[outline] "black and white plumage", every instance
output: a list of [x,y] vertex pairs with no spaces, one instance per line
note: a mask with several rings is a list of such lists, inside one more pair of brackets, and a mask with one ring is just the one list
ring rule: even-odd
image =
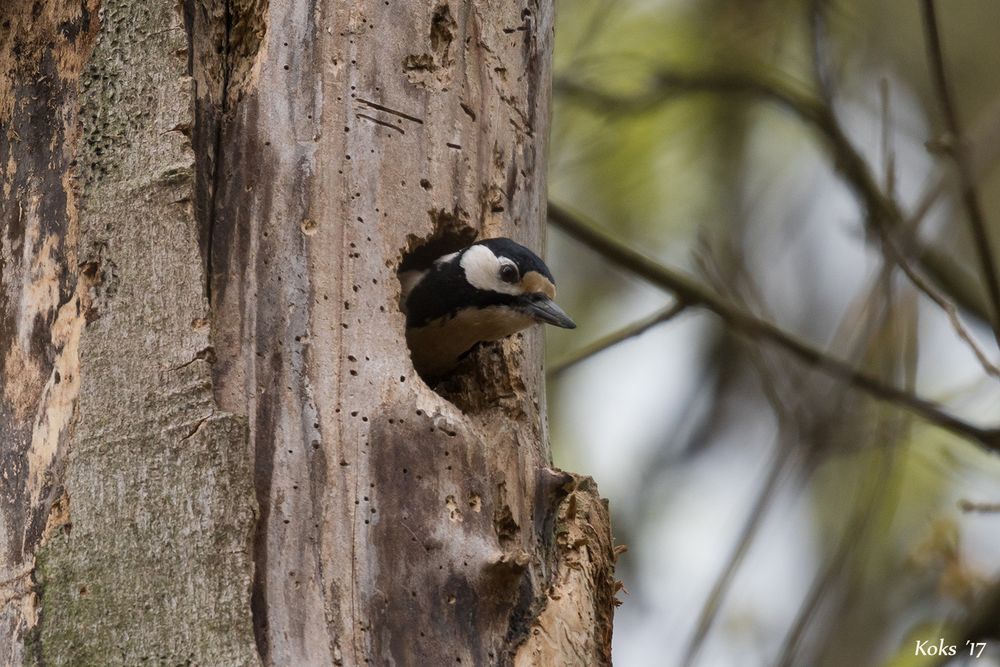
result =
[[462,357],[478,343],[502,339],[537,323],[546,323],[565,328],[575,328],[573,321],[554,303],[555,285],[551,273],[542,260],[530,250],[505,237],[479,241],[462,250],[439,257],[426,267],[404,261],[400,268],[401,307],[406,316],[406,334],[415,368],[426,377],[438,377],[453,369]]

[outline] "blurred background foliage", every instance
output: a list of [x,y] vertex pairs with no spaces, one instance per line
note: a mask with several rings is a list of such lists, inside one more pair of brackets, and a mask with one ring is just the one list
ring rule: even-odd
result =
[[[550,225],[548,252],[563,304],[580,325],[576,331],[548,331],[550,421],[557,465],[594,475],[611,504],[617,541],[628,546],[617,567],[626,589],[616,619],[614,650],[617,665],[941,665],[941,657],[914,655],[917,640],[958,645],[953,664],[999,665],[1000,467],[993,430],[1000,422],[1000,359],[989,290],[953,159],[956,153],[928,51],[927,10],[921,2],[762,0],[576,0],[558,5],[549,198],[584,223],[706,287],[736,309],[777,325],[784,332],[909,397],[883,401],[823,364],[808,364],[691,302],[681,302],[661,324],[569,366],[563,363],[588,344],[677,303],[673,295],[582,244],[561,225]],[[1000,1],[940,0],[936,7],[944,64],[992,254],[1000,254]],[[909,398],[924,398],[968,428],[965,433],[913,412]],[[967,640],[990,642],[981,658],[969,662]],[[875,210],[857,181],[864,176],[885,210]]]

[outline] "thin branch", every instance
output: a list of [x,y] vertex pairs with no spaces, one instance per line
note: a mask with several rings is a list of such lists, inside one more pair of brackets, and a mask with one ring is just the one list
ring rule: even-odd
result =
[[704,602],[697,618],[694,631],[687,641],[680,665],[691,665],[698,654],[717,616],[723,602],[756,536],[766,517],[780,487],[778,483],[783,473],[794,459],[788,455],[786,449],[779,441],[775,445],[775,451],[767,466],[768,474],[748,511],[742,528],[733,548]]
[[984,214],[976,186],[961,129],[960,123],[946,75],[940,34],[933,0],[923,0],[922,5],[924,26],[927,43],[927,51],[933,82],[941,107],[949,138],[943,144],[955,163],[963,202],[979,259],[980,267],[992,308],[992,328],[997,341],[1000,346],[1000,280],[991,247]]
[[895,198],[896,182],[896,157],[892,142],[891,92],[888,79],[883,77],[879,83],[881,106],[881,124],[882,132],[880,149],[882,160],[886,195],[890,198]]
[[[720,571],[702,606],[692,635],[687,642],[680,664],[693,664],[719,612],[740,567],[774,499],[781,468],[789,468],[793,457],[789,455],[788,447],[779,445],[783,440],[802,444],[805,438],[801,434],[793,437],[779,435],[778,446],[768,466],[769,474],[747,515],[735,547],[731,550],[725,565]],[[800,429],[804,418],[794,416],[796,409],[783,400],[774,386],[776,379],[769,372],[760,347],[750,347],[749,352],[751,360],[755,360],[761,377],[763,391],[772,405],[778,421],[779,433]],[[886,262],[868,297],[864,300],[869,303],[876,298],[877,293],[884,291],[891,297],[890,278],[893,264]],[[732,302],[745,310],[753,312],[761,306],[754,307],[734,289],[725,293],[726,283],[709,278],[711,284]],[[800,380],[781,390],[794,402],[802,402],[805,382]],[[850,357],[864,355],[863,349],[868,347],[877,336],[876,331],[868,331],[858,342],[859,350]],[[719,262],[708,262],[712,255],[706,255],[706,275],[715,276],[718,272]],[[807,478],[818,463],[818,459],[811,457],[806,461]],[[892,319],[889,310],[875,317],[884,321]],[[836,407],[827,406],[827,410],[836,415]],[[744,279],[752,286],[749,276]],[[791,449],[794,454],[802,448]],[[751,292],[755,297],[757,292],[751,288]],[[742,266],[737,260],[737,265],[741,270]]]
[[[769,474],[745,520],[740,536],[725,565],[720,571],[702,607],[695,625],[695,630],[688,641],[680,664],[693,664],[717,616],[747,552],[768,511],[775,494],[781,466],[789,467],[794,458],[788,454],[789,447],[779,445],[784,439],[800,445],[808,438],[801,435],[791,438],[780,436],[773,460],[768,463]],[[779,433],[795,429],[800,431],[803,418],[792,416],[797,411],[782,400],[774,388],[775,378],[770,377],[765,363],[758,362],[764,388],[778,420]],[[796,401],[801,401],[805,387],[805,381],[799,381],[784,389],[784,393]],[[882,290],[887,283],[891,271],[886,265],[866,301],[874,300],[876,290]],[[808,478],[819,461],[813,457],[807,457],[804,477]],[[867,348],[874,337],[874,332],[868,332],[858,343],[858,348]],[[761,348],[750,348],[751,358],[763,356]],[[744,301],[737,301],[743,309],[751,307]],[[738,300],[739,296],[734,293],[729,295],[729,299]],[[802,448],[793,448],[791,452],[796,453]],[[859,349],[858,354],[864,353]],[[806,430],[812,431],[815,427]]]
[[697,93],[715,93],[744,94],[771,100],[801,116],[814,116],[823,106],[813,97],[795,92],[789,87],[763,75],[740,71],[713,71],[692,73],[670,70],[662,70],[654,73],[652,85],[648,90],[632,95],[612,93],[584,84],[567,77],[558,77],[553,83],[554,91],[565,99],[599,110],[621,114],[640,114],[650,111],[675,98]]
[[[775,353],[760,346],[748,346],[747,357],[757,369],[763,395],[771,406],[777,422],[777,434],[771,455],[766,467],[767,475],[744,516],[743,525],[735,542],[703,601],[692,632],[687,641],[679,665],[693,665],[720,612],[732,585],[748,553],[776,498],[780,480],[785,471],[794,470],[793,463],[798,463],[796,455],[803,440],[799,434],[795,408],[789,403],[801,401],[804,382],[799,372],[788,373],[792,378],[782,387],[777,386],[784,378],[773,372],[767,361],[768,353]],[[721,264],[708,246],[700,256],[707,282],[729,299],[750,313],[762,307],[756,289],[741,260],[729,257],[725,268],[738,274],[733,281],[728,281],[723,275]],[[747,295],[741,294],[739,287],[743,282]],[[791,401],[784,400],[784,396],[790,397]]]
[[816,129],[835,157],[834,165],[864,204],[869,216],[881,216],[893,222],[901,221],[904,217],[895,204],[883,196],[863,157],[854,148],[838,124],[831,108],[814,95],[800,93],[773,77],[750,71],[715,71],[691,73],[665,70],[655,73],[653,87],[646,92],[630,96],[613,94],[566,79],[557,79],[554,84],[555,91],[570,100],[585,104],[596,109],[621,113],[643,113],[681,95],[702,92],[712,93],[745,94],[774,102],[780,107],[798,116],[802,121]]
[[[835,165],[863,205],[870,219],[881,217],[892,227],[901,227],[905,217],[896,203],[883,195],[860,154],[855,150],[840,128],[832,111],[819,100],[793,91],[778,81],[747,72],[736,73],[728,72],[688,73],[664,70],[655,76],[653,86],[642,93],[630,95],[609,93],[565,77],[556,78],[554,91],[568,100],[604,113],[625,114],[641,114],[682,96],[696,93],[747,94],[774,102],[781,108],[793,113],[810,126],[825,140]],[[924,270],[964,308],[986,322],[992,321],[977,287],[942,250],[913,238],[909,243],[920,251],[913,253]],[[945,189],[943,178],[931,187],[918,205],[915,218],[922,219]],[[984,133],[992,133],[996,131],[995,114],[989,112],[976,128]],[[995,159],[995,149],[983,161],[988,163]]]
[[899,249],[894,246],[895,242],[889,238],[888,243],[892,247],[896,263],[915,287],[939,307],[947,316],[952,328],[956,334],[970,349],[985,372],[993,377],[1000,378],[1000,367],[990,360],[988,356],[962,322],[955,304],[950,301],[919,275],[909,261]]
[[994,502],[977,502],[967,499],[961,499],[958,504],[960,510],[964,513],[978,513],[993,514],[1000,513],[1000,503]]
[[827,15],[828,8],[826,0],[813,0],[809,3],[808,14],[809,31],[811,35],[813,73],[820,97],[828,104],[832,103],[834,85],[830,63]]
[[[895,457],[895,446],[905,438],[910,418],[904,413],[895,428],[891,423],[898,420],[880,414],[876,423],[876,434],[866,449],[876,454],[881,464],[867,493],[858,493],[846,526],[837,541],[837,547],[814,579],[783,641],[774,663],[782,667],[790,667],[795,661],[810,624],[819,612],[822,604],[846,570],[850,560],[862,547],[861,543],[865,540],[873,517],[885,508],[885,501],[889,496],[890,484],[882,482],[889,479]],[[869,301],[874,300],[878,291],[884,292],[887,307],[879,317],[876,328],[901,326],[901,317],[893,314],[892,274],[895,263],[893,257],[885,256],[881,273],[869,294]],[[893,335],[893,339],[906,341],[902,349],[890,351],[888,358],[883,354],[884,373],[895,373],[896,363],[890,358],[899,353],[904,366],[904,387],[910,391],[914,389],[918,359],[916,337]],[[911,308],[906,326],[911,331],[916,328],[916,310]],[[882,336],[873,330],[863,345],[869,346]],[[898,507],[899,496],[897,485],[896,502]],[[868,466],[863,466],[861,471],[868,472]]]
[[859,544],[868,534],[879,505],[889,486],[884,481],[891,471],[894,448],[877,450],[881,459],[875,483],[863,494],[859,494],[852,510],[848,524],[838,537],[835,550],[813,582],[805,599],[799,609],[791,629],[782,643],[782,647],[774,663],[779,667],[790,667],[795,663],[795,659],[811,621],[819,610],[821,604],[838,577],[842,576],[851,558],[859,549]]
[[[801,444],[802,438],[788,436],[797,426],[793,408],[783,399],[783,395],[801,397],[801,382],[789,381],[789,385],[800,385],[797,389],[777,386],[780,378],[770,371],[766,358],[770,351],[758,346],[748,346],[747,353],[748,359],[757,368],[762,390],[776,418],[778,430],[771,455],[766,467],[767,475],[747,511],[734,546],[730,549],[726,560],[716,576],[701,606],[692,632],[685,644],[679,664],[686,665],[694,664],[712,628],[740,568],[769,512],[779,490],[779,482],[784,471],[792,468],[797,450],[792,444]],[[710,284],[749,312],[759,305],[757,299],[742,298],[736,285],[732,285],[727,294],[723,291],[730,285],[722,278],[720,264],[708,247],[701,256],[702,270]],[[726,262],[729,269],[735,264],[740,277],[744,279],[745,268],[742,262]],[[758,295],[746,275],[747,290],[753,298]],[[798,379],[799,373],[788,373]]]
[[806,364],[858,388],[880,400],[898,405],[934,424],[960,436],[980,443],[989,449],[1000,449],[1000,428],[982,429],[946,412],[937,404],[896,387],[886,384],[839,359],[834,358],[804,342],[770,322],[762,320],[736,307],[692,279],[661,265],[604,234],[558,205],[549,202],[548,212],[550,221],[576,239],[618,265],[675,294],[678,299],[692,306],[704,307],[717,315],[735,332],[748,337],[764,340],[779,347]]
[[[949,190],[950,174],[942,168],[925,189],[916,205],[910,213],[904,226],[891,235],[903,246],[910,260],[916,260],[921,270],[950,297],[961,308],[989,325],[989,307],[983,295],[981,287],[971,275],[944,253],[931,246],[925,245],[918,237],[916,231],[941,197]],[[1000,95],[977,117],[970,134],[974,139],[975,152],[969,155],[973,176],[977,182],[984,177],[1000,156],[1000,124],[995,123],[1000,110]]]
[[659,324],[669,321],[682,312],[686,306],[682,301],[678,301],[673,304],[645,318],[634,322],[575,351],[570,353],[563,359],[548,367],[547,374],[550,378],[554,378],[568,369],[616,345],[629,339],[640,335],[649,329]]
[[[901,269],[913,285],[933,302],[946,314],[955,333],[971,350],[985,372],[1000,379],[1000,370],[988,357],[962,323],[955,305],[920,276],[913,267],[908,256],[897,239],[904,234],[909,240],[917,239],[917,231],[923,219],[922,214],[895,230],[887,229],[881,222],[877,222],[886,258]],[[884,78],[880,82],[880,92],[882,112],[881,122],[882,128],[881,151],[884,170],[885,188],[886,195],[891,199],[895,199],[895,156],[891,142],[892,133],[891,129],[892,115],[890,109],[890,92],[888,80]]]

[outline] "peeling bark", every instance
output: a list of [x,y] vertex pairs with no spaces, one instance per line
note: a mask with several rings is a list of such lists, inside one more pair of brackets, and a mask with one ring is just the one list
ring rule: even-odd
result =
[[[69,166],[74,157],[76,139],[76,86],[93,34],[93,3],[51,2],[39,8],[29,1],[14,1],[0,10],[0,481],[0,664],[21,664],[26,658],[26,641],[40,614],[34,576],[34,557],[41,541],[51,533],[50,506],[66,506],[58,479],[79,386],[79,343],[82,326],[80,284],[76,276],[78,223],[75,192]],[[52,512],[57,519],[66,511]]]
[[393,3],[373,2],[267,6],[265,40],[251,62],[228,62],[229,67],[254,73],[246,88],[202,96],[207,123],[222,128],[216,157],[203,163],[202,174],[215,170],[210,202],[213,330],[220,361],[213,367],[217,400],[224,409],[248,415],[256,456],[256,485],[261,511],[255,550],[254,616],[258,646],[267,664],[356,664],[389,661],[398,664],[507,664],[544,604],[557,550],[549,528],[556,509],[539,494],[539,479],[548,462],[538,330],[483,351],[438,395],[414,374],[406,348],[394,269],[403,255],[430,244],[436,252],[454,250],[477,236],[506,235],[537,249],[541,245],[552,26],[551,3]]
[[27,0],[15,0],[0,34],[0,215],[0,451],[5,483],[0,503],[0,645],[9,664],[134,664],[140,662],[243,665],[609,664],[614,558],[605,508],[591,482],[549,468],[539,330],[479,350],[444,384],[431,388],[413,370],[405,343],[396,268],[405,253],[443,254],[479,237],[504,236],[541,249],[552,27],[551,3],[267,2],[263,0],[123,0],[45,3],[41,19]]
[[558,506],[555,530],[557,545],[555,571],[546,594],[545,607],[534,620],[528,640],[518,647],[514,660],[515,667],[550,666],[611,665],[611,635],[615,597],[618,587],[613,575],[616,552],[612,543],[606,501],[601,499],[592,479],[574,477],[567,487],[568,493]]
[[194,152],[185,132],[193,106],[182,18],[173,2],[118,2],[95,2],[43,3],[18,3],[3,10],[0,156],[4,165],[0,275],[0,351],[4,359],[0,406],[4,492],[0,512],[3,541],[0,641],[4,664],[135,664],[141,661],[208,664],[251,664],[257,660],[249,614],[250,542],[255,505],[245,419],[216,409],[207,361],[194,359],[210,345],[191,198]]

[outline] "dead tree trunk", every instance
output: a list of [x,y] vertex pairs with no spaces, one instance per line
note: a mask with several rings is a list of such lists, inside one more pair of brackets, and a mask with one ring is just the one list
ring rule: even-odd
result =
[[3,6],[0,51],[0,156],[3,165],[0,315],[0,433],[3,465],[0,641],[6,664],[137,664],[142,660],[204,664],[247,664],[257,660],[248,601],[252,574],[253,474],[245,417],[220,412],[213,401],[209,363],[210,333],[192,204],[193,152],[187,135],[194,100],[185,55],[188,41],[174,3],[126,0],[34,2],[19,0]]
[[112,0],[15,2],[0,9],[0,459],[0,655],[7,664],[134,664],[142,660],[220,665],[446,664],[591,665],[610,663],[613,556],[606,510],[591,482],[549,468],[539,332],[479,351],[445,386],[430,388],[413,372],[405,342],[394,269],[408,252],[448,252],[479,236],[509,236],[536,249],[541,246],[552,24],[552,3],[315,2]]

